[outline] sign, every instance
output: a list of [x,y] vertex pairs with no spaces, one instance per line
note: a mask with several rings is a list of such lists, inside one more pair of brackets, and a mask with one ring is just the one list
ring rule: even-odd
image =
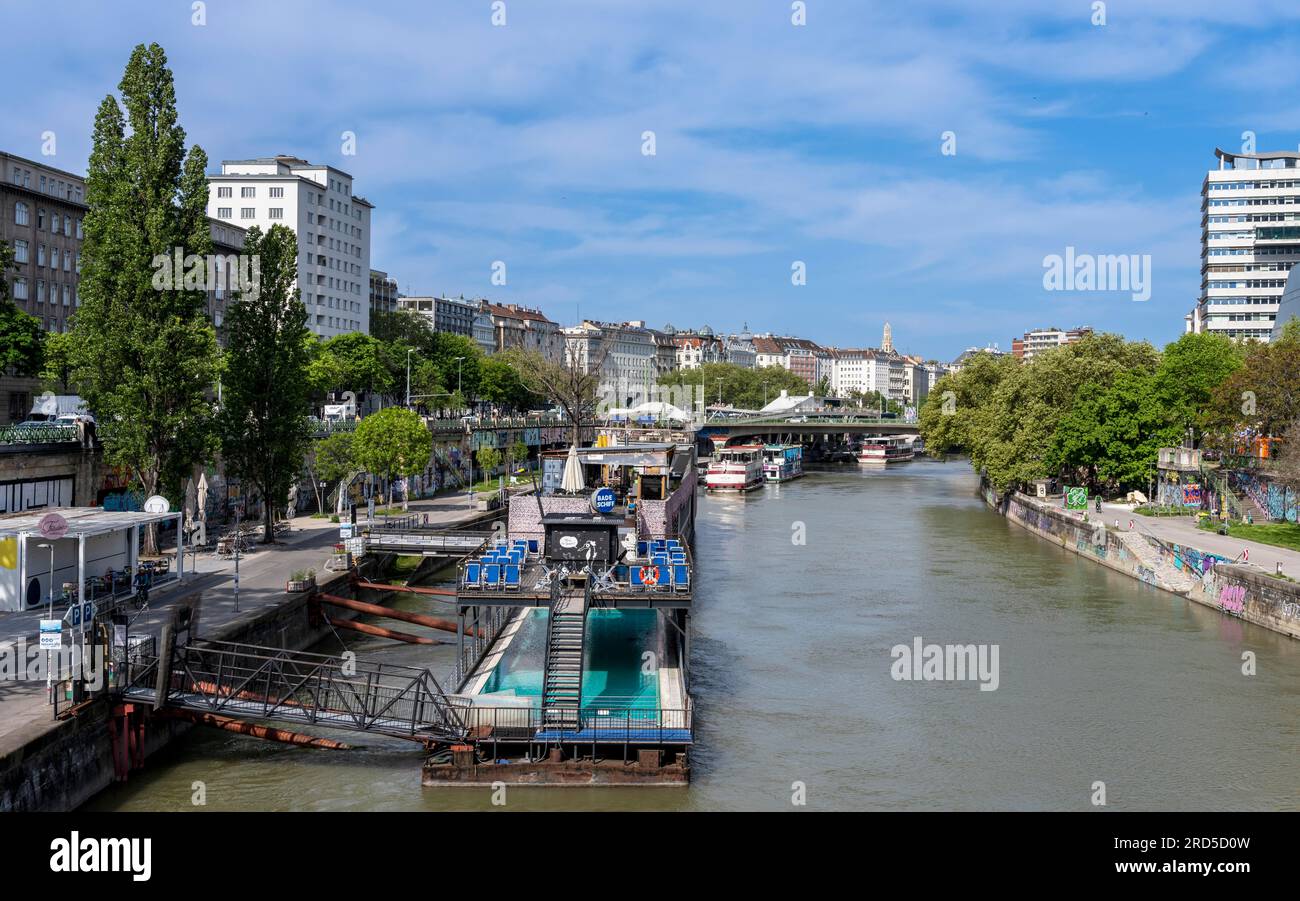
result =
[[1086,487],[1067,487],[1065,494],[1067,510],[1079,510],[1086,511],[1088,503],[1088,493]]
[[82,621],[83,629],[88,629],[93,622],[96,612],[96,606],[92,601],[87,601],[82,603]]
[[74,627],[80,626],[82,621],[82,610],[80,604],[73,604],[68,609],[63,619],[65,622]]
[[51,540],[61,539],[67,534],[68,526],[66,519],[57,513],[51,512],[42,517],[38,525],[39,531],[44,538]]
[[39,629],[39,641],[41,649],[56,649],[62,646],[62,621],[55,619],[41,619]]
[[340,539],[350,539],[352,536],[353,527],[351,523],[342,523],[340,526]]
[[170,512],[170,503],[164,496],[158,495],[153,495],[144,502],[144,511],[153,514],[164,514]]
[[616,503],[616,497],[614,491],[608,487],[599,487],[591,495],[591,506],[594,511],[601,514],[606,514],[610,513],[614,510]]
[[565,458],[557,456],[543,458],[542,477],[541,487],[543,495],[550,495],[561,489]]

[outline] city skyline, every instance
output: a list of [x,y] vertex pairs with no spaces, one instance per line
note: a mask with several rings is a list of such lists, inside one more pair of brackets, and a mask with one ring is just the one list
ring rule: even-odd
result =
[[[1297,78],[1276,67],[1300,12],[1272,2],[1236,5],[1230,12],[1208,3],[1109,4],[1105,25],[1092,24],[1088,4],[1045,12],[1024,1],[1002,4],[994,17],[935,0],[907,11],[852,12],[811,4],[803,26],[792,25],[789,3],[756,9],[675,4],[653,17],[583,2],[538,10],[508,3],[505,25],[493,25],[491,4],[432,12],[400,3],[381,12],[321,3],[319,19],[351,48],[338,61],[320,60],[320,34],[304,31],[296,7],[207,6],[200,26],[189,2],[162,16],[148,3],[57,8],[15,3],[66,35],[55,47],[38,42],[14,48],[3,63],[12,79],[38,68],[43,74],[0,128],[0,148],[77,173],[84,172],[95,105],[112,91],[132,45],[155,40],[165,46],[176,75],[181,124],[212,161],[291,154],[349,172],[376,207],[371,258],[409,294],[479,296],[539,308],[565,326],[586,318],[684,323],[735,333],[743,323],[828,344],[859,344],[890,320],[900,347],[942,360],[1049,323],[1082,322],[1161,345],[1176,338],[1199,292],[1199,188],[1217,146],[1238,151],[1248,130],[1261,151],[1296,147],[1287,92]],[[1046,292],[1042,259],[1071,248],[1081,253],[1150,255],[1152,298],[1139,304],[1123,292]],[[1260,78],[1214,79],[1229,44]],[[994,34],[1019,50],[1003,59],[987,50]],[[225,65],[226,54],[259,61],[256,67]],[[803,263],[807,284],[791,285],[792,267]],[[654,131],[654,156],[642,155],[646,131]],[[54,156],[41,154],[47,131],[56,138]],[[505,264],[506,284],[491,282],[497,262]],[[345,132],[354,136],[356,155],[344,154]]]

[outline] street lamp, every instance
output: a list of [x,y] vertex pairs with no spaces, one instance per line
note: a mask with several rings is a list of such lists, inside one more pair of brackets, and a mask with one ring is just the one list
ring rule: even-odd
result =
[[722,388],[723,378],[720,377],[716,379],[719,385],[718,404],[720,408],[722,405]]
[[461,396],[463,404],[462,381],[462,362],[465,357],[456,357],[455,359],[458,365],[458,387],[457,394]]
[[[48,608],[47,619],[53,619],[53,588],[54,566],[54,546],[52,542],[38,544],[37,548],[48,548],[50,552],[50,560],[48,596]],[[46,663],[47,675],[47,692],[50,702],[53,703],[53,690],[51,656],[50,650],[47,649],[47,659]]]
[[411,354],[414,352],[414,348],[408,348],[406,359],[406,406],[409,410],[411,403],[410,374],[410,364]]

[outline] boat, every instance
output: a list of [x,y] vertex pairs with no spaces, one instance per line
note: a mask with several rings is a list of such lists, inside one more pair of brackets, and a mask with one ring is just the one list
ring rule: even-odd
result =
[[772,483],[778,483],[801,477],[804,473],[802,462],[802,445],[777,444],[765,446],[763,450],[763,473],[765,481]]
[[869,465],[887,465],[895,463],[910,461],[915,457],[911,442],[906,437],[892,436],[886,436],[876,439],[870,439],[864,442],[857,457],[859,463]]
[[763,457],[764,445],[739,445],[716,450],[705,476],[705,487],[712,491],[722,490],[749,491],[764,485]]

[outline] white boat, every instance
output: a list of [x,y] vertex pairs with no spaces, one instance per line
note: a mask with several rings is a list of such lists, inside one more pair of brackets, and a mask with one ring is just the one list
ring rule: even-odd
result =
[[731,491],[748,491],[762,486],[764,481],[762,453],[764,449],[762,445],[744,445],[724,448],[715,451],[705,477],[705,485],[708,490]]
[[768,482],[785,482],[804,475],[802,464],[802,445],[777,445],[766,445],[763,450],[763,469],[764,479]]
[[857,458],[860,464],[884,466],[895,463],[910,461],[914,458],[914,451],[911,443],[907,437],[888,436],[875,439],[867,439],[862,446]]

